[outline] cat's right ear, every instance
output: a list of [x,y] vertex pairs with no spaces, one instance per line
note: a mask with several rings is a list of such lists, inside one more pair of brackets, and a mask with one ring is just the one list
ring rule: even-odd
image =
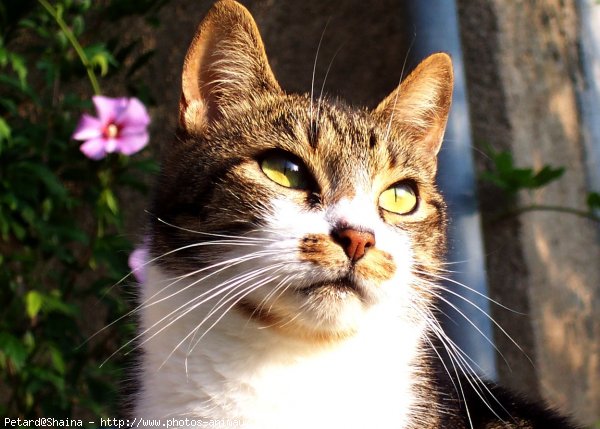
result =
[[254,20],[246,8],[232,0],[219,0],[209,11],[199,27],[185,58],[182,76],[182,93],[180,101],[180,127],[191,133],[200,132],[210,123],[225,115],[230,107],[243,104],[253,97],[258,97],[268,91],[282,92],[269,66],[262,40]]
[[429,56],[419,64],[401,84],[398,88],[379,104],[374,113],[382,118],[386,123],[418,148],[425,151],[434,160],[441,146],[451,105],[453,86],[453,71],[451,58],[446,53],[438,53]]

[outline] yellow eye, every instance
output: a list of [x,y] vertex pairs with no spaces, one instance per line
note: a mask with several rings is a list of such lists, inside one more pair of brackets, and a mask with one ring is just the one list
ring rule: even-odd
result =
[[379,206],[385,210],[398,214],[408,214],[416,208],[417,204],[417,197],[414,188],[408,184],[404,183],[399,183],[389,188],[382,193],[379,198]]
[[305,169],[300,162],[294,160],[293,156],[287,156],[284,154],[275,153],[270,154],[261,161],[260,166],[265,175],[274,182],[285,187],[295,189],[306,189],[309,187],[307,173]]

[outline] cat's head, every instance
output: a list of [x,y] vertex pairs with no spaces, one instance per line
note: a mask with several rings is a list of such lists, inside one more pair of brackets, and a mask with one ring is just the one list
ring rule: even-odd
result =
[[379,306],[393,306],[399,315],[413,318],[431,299],[427,274],[437,272],[444,249],[445,205],[435,186],[436,156],[441,144],[452,96],[452,63],[446,54],[435,54],[426,59],[373,111],[354,109],[339,102],[284,93],[271,72],[258,30],[248,11],[231,0],[222,0],[213,7],[203,21],[189,49],[184,65],[177,140],[164,148],[164,160],[152,214],[152,251],[163,271],[200,280],[193,286],[198,296],[212,287],[217,294],[209,309],[221,299],[221,312],[227,309],[289,334],[317,338],[335,338],[351,334]]

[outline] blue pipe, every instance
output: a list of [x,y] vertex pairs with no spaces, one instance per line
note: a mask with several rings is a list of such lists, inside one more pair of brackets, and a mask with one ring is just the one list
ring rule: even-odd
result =
[[[416,33],[411,56],[419,60],[433,53],[442,51],[451,54],[455,76],[455,84],[452,107],[443,145],[439,155],[438,183],[448,203],[450,215],[448,261],[460,263],[448,266],[453,270],[452,280],[468,286],[472,291],[458,285],[451,281],[445,282],[446,287],[461,295],[473,305],[449,293],[444,296],[451,303],[442,309],[452,320],[443,322],[445,330],[460,348],[478,364],[473,369],[492,380],[497,380],[497,373],[492,324],[489,318],[489,301],[482,296],[488,296],[485,266],[484,251],[476,191],[475,171],[472,150],[471,128],[456,5],[452,0],[410,0],[405,3]],[[460,313],[469,318],[469,322]]]
[[588,186],[591,191],[600,192],[600,4],[594,0],[579,0],[577,4],[581,23],[580,35],[581,57],[584,80],[579,90],[579,101],[582,117],[583,140],[585,153],[584,159],[587,169]]

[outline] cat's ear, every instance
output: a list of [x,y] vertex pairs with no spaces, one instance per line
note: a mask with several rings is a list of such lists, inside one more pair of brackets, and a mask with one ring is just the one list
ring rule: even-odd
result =
[[185,58],[182,76],[182,93],[180,101],[180,126],[189,132],[198,132],[211,122],[226,114],[228,107],[242,104],[251,97],[258,97],[266,91],[281,91],[269,65],[261,38],[254,20],[246,8],[233,0],[220,0],[212,7],[200,25]]
[[416,68],[392,93],[379,104],[374,113],[381,116],[389,125],[416,144],[420,145],[433,156],[437,155],[441,145],[447,121],[451,103],[453,84],[453,72],[451,59],[446,53],[437,53],[426,58]]

